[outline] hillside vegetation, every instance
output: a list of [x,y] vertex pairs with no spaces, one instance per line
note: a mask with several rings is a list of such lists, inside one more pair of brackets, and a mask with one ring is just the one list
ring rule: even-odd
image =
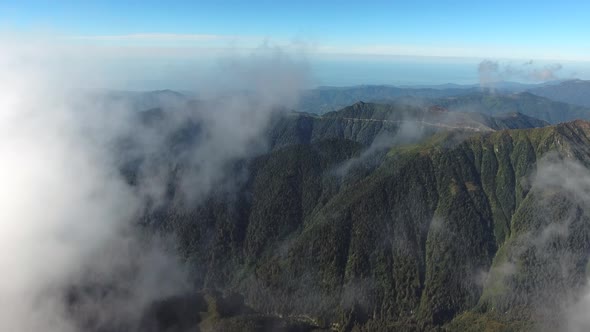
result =
[[[563,303],[549,299],[568,299],[584,287],[590,242],[590,225],[584,203],[558,184],[539,181],[552,166],[566,162],[586,166],[590,164],[590,123],[580,121],[539,128],[547,123],[515,113],[498,118],[472,113],[451,113],[439,110],[359,103],[339,111],[320,116],[292,112],[274,120],[268,131],[270,152],[237,163],[233,171],[237,182],[231,187],[219,187],[201,205],[179,208],[171,201],[145,220],[148,225],[176,235],[184,260],[192,267],[192,280],[197,288],[240,294],[252,312],[265,317],[305,317],[306,328],[345,330],[482,330],[533,329],[539,326],[561,327]],[[403,127],[406,121],[412,123],[410,136]],[[173,136],[177,140],[194,136]]]

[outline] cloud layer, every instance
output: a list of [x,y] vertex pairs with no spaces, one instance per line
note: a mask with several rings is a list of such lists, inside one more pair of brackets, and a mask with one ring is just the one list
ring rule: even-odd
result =
[[[202,93],[212,101],[194,110],[174,110],[165,125],[151,128],[139,126],[137,114],[127,103],[96,99],[74,88],[89,86],[104,79],[92,61],[93,57],[82,49],[63,49],[46,41],[20,42],[4,39],[0,59],[0,171],[0,269],[4,272],[0,282],[0,331],[72,331],[110,328],[133,329],[144,307],[154,300],[187,290],[188,284],[184,269],[168,239],[142,232],[137,223],[147,207],[155,201],[164,199],[170,166],[181,162],[184,166],[177,179],[183,199],[195,203],[224,181],[228,164],[264,149],[263,133],[273,114],[296,102],[297,93],[308,82],[305,60],[296,60],[277,49],[255,52],[247,57],[236,56],[223,59],[215,77],[208,77],[210,89]],[[170,149],[168,137],[191,121],[203,129],[194,144],[179,155],[161,153]],[[139,157],[143,162],[138,171],[142,181],[132,185],[121,173],[122,158]],[[124,139],[134,140],[132,155],[119,155],[115,147]],[[162,155],[172,158],[162,162]]]

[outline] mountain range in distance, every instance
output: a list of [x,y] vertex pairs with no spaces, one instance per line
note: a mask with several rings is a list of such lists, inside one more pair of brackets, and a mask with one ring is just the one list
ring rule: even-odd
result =
[[[406,86],[372,85],[363,85],[348,87],[333,87],[325,86],[303,91],[299,103],[293,107],[296,111],[319,114],[335,111],[360,101],[382,103],[397,102],[401,101],[412,104],[420,103],[431,106],[440,105],[454,111],[456,107],[467,112],[472,105],[473,111],[491,114],[518,112],[554,123],[582,118],[587,120],[585,113],[590,106],[590,81],[572,80],[552,81],[540,84],[528,84],[513,82],[497,82],[492,89],[483,89],[478,85],[467,85],[453,84]],[[198,93],[185,91],[159,90],[142,92],[135,91],[96,90],[91,92],[92,97],[105,101],[125,103],[138,110],[146,110],[151,108],[164,107],[169,108],[180,107],[186,103],[200,99]],[[548,112],[556,113],[549,116]]]
[[[577,80],[553,81],[542,84],[526,84],[511,82],[498,82],[493,90],[483,89],[475,85],[461,85],[453,84],[411,87],[400,87],[380,85],[368,85],[349,87],[324,87],[303,91],[298,104],[293,106],[293,110],[314,114],[323,114],[339,110],[360,101],[384,104],[392,103],[418,106],[427,108],[440,107],[449,111],[476,112],[492,115],[507,113],[519,113],[553,123],[557,123],[579,119],[590,119],[590,81]],[[95,92],[95,97],[115,103],[125,103],[140,111],[149,109],[162,107],[167,109],[184,107],[187,103],[201,103],[199,96],[192,93],[185,93],[168,90],[158,90],[145,92],[107,91]]]
[[[590,81],[576,80],[568,80],[566,81],[553,81],[541,84],[527,84],[512,82],[499,82],[491,86],[483,88],[478,85],[469,85],[447,84],[441,85],[407,86],[368,85],[349,87],[322,87],[306,91],[302,95],[298,110],[316,113],[323,113],[340,109],[357,101],[376,102],[386,102],[401,98],[415,98],[433,101],[440,98],[475,94],[506,95],[528,92],[538,96],[545,97],[552,100],[586,107],[590,105],[590,98],[586,92],[590,92]],[[570,88],[573,84],[575,88],[573,93]]]

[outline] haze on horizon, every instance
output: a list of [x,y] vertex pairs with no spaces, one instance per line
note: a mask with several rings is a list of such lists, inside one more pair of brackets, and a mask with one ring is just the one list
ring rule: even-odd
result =
[[[92,54],[97,65],[106,77],[103,88],[138,90],[170,88],[184,90],[200,89],[221,58],[250,53],[254,50],[279,50],[298,56],[307,61],[312,72],[312,85],[346,86],[364,84],[420,85],[449,83],[466,84],[478,83],[477,65],[484,60],[498,61],[501,66],[522,70],[523,65],[539,70],[556,65],[562,66],[551,79],[590,78],[590,48],[585,39],[589,31],[585,15],[590,9],[590,4],[573,1],[547,2],[528,1],[483,3],[463,0],[446,2],[414,1],[377,1],[369,3],[343,3],[333,1],[285,3],[226,1],[176,1],[172,3],[121,1],[79,2],[27,0],[4,2],[0,16],[0,30],[3,36],[19,39],[42,39],[66,49],[80,49]],[[541,81],[515,75],[505,80],[533,83]]]

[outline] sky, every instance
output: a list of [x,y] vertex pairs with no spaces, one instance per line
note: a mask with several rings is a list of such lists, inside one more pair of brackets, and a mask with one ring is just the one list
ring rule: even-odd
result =
[[[192,68],[206,68],[219,56],[258,48],[262,45],[270,45],[292,52],[304,53],[317,76],[317,83],[327,85],[382,84],[474,83],[477,79],[477,63],[488,58],[509,64],[532,60],[540,67],[557,63],[563,65],[562,78],[590,78],[590,42],[586,39],[590,32],[587,14],[590,10],[590,1],[423,1],[213,1],[58,1],[26,0],[12,1],[0,0],[0,29],[13,33],[50,35],[62,42],[99,48],[110,55],[120,68],[132,55],[145,60],[148,55],[152,65],[163,62],[181,72],[183,64]],[[171,83],[170,78],[161,78],[157,84]]]

